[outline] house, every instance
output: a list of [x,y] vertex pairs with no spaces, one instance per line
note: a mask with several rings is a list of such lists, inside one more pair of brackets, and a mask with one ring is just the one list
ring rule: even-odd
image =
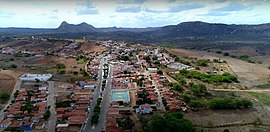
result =
[[13,119],[12,118],[8,118],[4,120],[0,123],[0,128],[6,128],[10,126],[12,122]]
[[152,113],[152,109],[153,110],[150,104],[143,104],[145,105],[140,105],[139,108],[136,108],[136,113],[139,114],[147,114]]
[[157,72],[157,68],[148,68],[148,71],[152,73],[153,72]]
[[21,126],[21,130],[22,129],[26,131],[33,130],[33,127],[34,123],[30,122],[26,122]]
[[67,120],[66,124],[73,125],[82,125],[85,119],[85,116],[71,116],[70,118],[69,116],[68,122]]
[[58,132],[64,132],[68,131],[68,128],[69,124],[57,124],[56,128]]
[[43,122],[37,122],[39,123],[35,123],[35,129],[40,130],[44,129],[45,125],[45,123]]

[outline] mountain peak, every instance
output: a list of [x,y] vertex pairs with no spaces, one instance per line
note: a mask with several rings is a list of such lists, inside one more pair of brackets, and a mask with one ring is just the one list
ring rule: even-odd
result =
[[65,32],[87,32],[96,31],[96,28],[91,25],[90,25],[85,22],[75,25],[76,24],[70,24],[65,21],[63,21],[59,27],[57,29],[58,31]]

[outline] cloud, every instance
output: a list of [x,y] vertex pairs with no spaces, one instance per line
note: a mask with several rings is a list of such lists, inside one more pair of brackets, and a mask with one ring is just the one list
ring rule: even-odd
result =
[[77,15],[85,15],[98,14],[98,10],[94,9],[79,9],[75,12],[77,12]]
[[0,17],[7,18],[9,18],[15,15],[14,13],[9,12],[0,10]]
[[88,0],[87,1],[81,2],[80,1],[77,5],[76,11],[77,15],[85,15],[98,14],[98,11],[92,1]]
[[146,0],[124,0],[118,3],[121,4],[139,4],[140,5],[146,2]]
[[160,10],[147,9],[149,8],[143,10],[146,12],[155,13],[164,13],[168,11]]
[[139,6],[135,6],[133,7],[118,7],[116,8],[116,12],[125,13],[137,13],[141,11],[141,7]]
[[211,11],[207,12],[209,13],[204,14],[200,14],[197,16],[227,16],[231,14],[227,12]]
[[205,5],[197,4],[190,4],[188,5],[173,6],[170,6],[168,11],[173,13],[185,11],[190,10],[197,9],[205,7]]
[[217,8],[212,11],[239,11],[244,10],[249,8],[251,6],[246,6],[242,4],[237,4],[231,3],[231,4],[218,8]]
[[227,1],[228,0],[216,0],[215,2],[219,3],[223,3]]
[[169,4],[170,3],[173,3],[177,0],[167,0]]

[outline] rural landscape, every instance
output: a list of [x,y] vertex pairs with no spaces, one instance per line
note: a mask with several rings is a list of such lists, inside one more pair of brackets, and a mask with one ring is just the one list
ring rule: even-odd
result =
[[[86,19],[78,24],[71,24],[65,20],[57,23],[57,27],[42,28],[18,26],[3,26],[0,31],[0,132],[8,132],[12,131],[19,132],[27,131],[40,132],[270,132],[270,24],[263,22],[242,24],[234,23],[197,20],[191,21],[182,21],[175,24],[166,24],[162,26],[144,27],[129,26],[125,27],[94,26],[89,24]],[[242,1],[238,4],[230,1],[215,1],[216,4],[223,4],[227,5],[219,10],[225,13],[230,9],[236,13],[239,7],[250,7],[244,11],[251,11],[252,4],[258,8],[262,3]],[[133,8],[116,8],[116,12],[138,13],[142,12],[157,13],[165,12],[146,8],[147,1],[132,1],[136,3],[123,2],[131,5],[138,4],[142,8],[138,11]],[[166,11],[176,15],[183,12],[203,8],[208,8],[210,1],[199,3],[205,6],[199,6],[194,2],[187,5],[179,5],[177,9]],[[94,8],[95,1],[88,1],[87,9]],[[165,2],[176,7],[178,0]],[[68,4],[62,3],[61,9],[65,11]],[[265,9],[269,5],[268,1],[261,9]],[[0,8],[0,19],[4,13]],[[110,7],[103,3],[102,7]],[[55,10],[51,12],[57,13],[61,11]],[[29,11],[23,8],[19,11]],[[94,12],[96,16],[102,14]],[[215,13],[213,17],[220,17]],[[50,5],[53,3],[41,3]],[[0,23],[0,27],[6,23]],[[9,4],[6,0],[4,4]]]

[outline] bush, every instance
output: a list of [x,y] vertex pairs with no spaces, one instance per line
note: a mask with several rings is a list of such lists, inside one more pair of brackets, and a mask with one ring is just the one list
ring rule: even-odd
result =
[[16,69],[17,67],[17,65],[13,64],[10,65],[11,68]]
[[57,63],[59,64],[56,64],[56,68],[59,69],[65,69],[66,68],[65,64],[61,63]]
[[10,94],[9,94],[5,92],[4,92],[0,94],[0,99],[4,101],[6,101],[10,98]]
[[209,62],[208,60],[204,59],[200,59],[196,61],[196,65],[199,66],[207,67]]
[[51,115],[51,113],[48,109],[44,114],[44,116],[43,114],[44,119],[48,119]]

